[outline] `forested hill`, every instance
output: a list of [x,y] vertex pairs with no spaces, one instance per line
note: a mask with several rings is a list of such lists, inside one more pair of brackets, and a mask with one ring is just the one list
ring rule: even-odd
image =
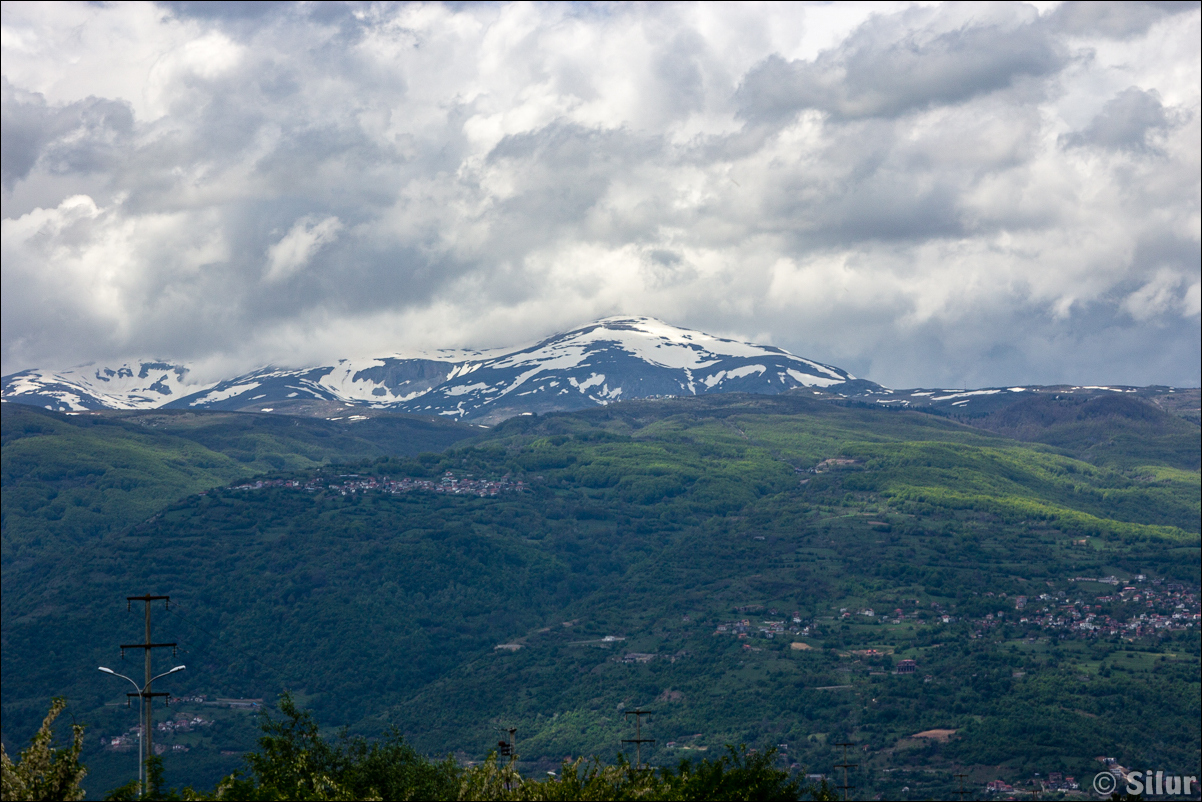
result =
[[248,413],[174,411],[116,412],[69,415],[18,404],[0,404],[4,507],[3,540],[5,565],[31,545],[62,538],[74,545],[145,519],[167,501],[246,477],[284,469],[303,469],[334,462],[436,451],[480,434],[480,427],[408,415],[359,415],[337,421]]
[[904,786],[927,798],[950,793],[953,773],[1026,782],[1036,772],[1092,777],[1096,755],[1113,755],[1126,765],[1191,766],[1199,750],[1199,431],[1164,423],[1164,440],[1113,437],[1105,460],[1070,438],[1047,446],[919,412],[843,407],[799,397],[733,395],[619,404],[572,413],[514,418],[489,431],[421,422],[360,421],[319,434],[280,415],[268,430],[243,417],[115,421],[4,408],[3,736],[11,750],[35,729],[51,695],[64,694],[92,727],[88,750],[95,793],[129,779],[130,755],[98,741],[128,730],[137,714],[115,705],[126,689],[95,671],[138,633],[123,597],[142,592],[171,593],[172,608],[155,619],[164,639],[179,641],[188,671],[170,678],[171,690],[193,700],[171,709],[200,721],[162,734],[169,780],[203,785],[233,768],[254,736],[248,712],[211,704],[217,698],[270,699],[287,687],[327,725],[372,735],[397,725],[423,751],[482,758],[502,726],[517,726],[522,760],[552,769],[565,754],[613,754],[630,734],[621,710],[647,705],[653,762],[668,762],[732,743],[785,745],[785,761],[813,772],[832,772],[840,740],[858,743],[859,788],[897,798]]
[[1146,399],[1123,394],[1101,393],[1092,395],[1043,393],[1029,396],[997,411],[960,417],[961,422],[1021,440],[1044,443],[1091,463],[1120,468],[1127,468],[1150,462],[1191,470],[1199,469],[1199,447],[1198,392],[1194,390],[1159,396],[1156,400],[1185,402],[1167,409]]

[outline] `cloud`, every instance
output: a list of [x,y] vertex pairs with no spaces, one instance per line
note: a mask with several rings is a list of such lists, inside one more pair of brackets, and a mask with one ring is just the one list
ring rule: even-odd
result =
[[[740,113],[753,121],[786,118],[805,108],[817,108],[840,118],[891,117],[939,104],[957,104],[979,95],[1011,87],[1020,78],[1042,76],[1060,70],[1069,56],[1067,46],[1056,40],[1029,7],[1015,5],[957,25],[954,11],[949,21],[921,10],[898,18],[874,18],[837,47],[810,61],[786,61],[775,53],[748,74],[739,91]],[[918,17],[919,27],[908,26],[906,16]]]
[[723,335],[759,338],[890,385],[1072,381],[1195,384],[1199,382],[1200,19],[1196,4],[1064,4],[1044,12],[1022,4],[765,6],[685,5],[193,4],[6,4],[3,13],[3,371],[147,354],[195,361],[219,371],[433,347],[507,345],[613,313],[649,314]]
[[2,186],[10,193],[18,181],[25,179],[40,160],[51,174],[92,173],[111,168],[120,160],[122,150],[128,145],[134,122],[132,111],[126,103],[89,97],[80,101],[53,107],[38,93],[24,91],[11,85],[5,76],[0,80],[2,171]]
[[1142,151],[1148,148],[1148,136],[1169,127],[1170,121],[1156,91],[1145,91],[1135,87],[1129,87],[1110,100],[1086,128],[1079,132],[1063,136],[1061,141],[1070,146],[1094,145],[1117,150]]
[[1050,22],[1052,26],[1066,33],[1081,36],[1097,36],[1121,39],[1143,34],[1154,24],[1171,15],[1186,13],[1196,10],[1193,3],[1182,0],[1170,0],[1166,2],[1122,2],[1110,3],[1066,2],[1059,5],[1051,15]]
[[316,252],[336,239],[342,228],[342,222],[336,217],[331,216],[316,222],[309,218],[300,219],[286,235],[267,250],[268,264],[265,280],[276,281],[287,278],[306,266]]
[[1163,268],[1149,281],[1137,290],[1126,297],[1123,302],[1124,309],[1136,320],[1143,321],[1163,316],[1166,312],[1176,312],[1186,316],[1198,316],[1198,281],[1186,288],[1186,280],[1181,274]]

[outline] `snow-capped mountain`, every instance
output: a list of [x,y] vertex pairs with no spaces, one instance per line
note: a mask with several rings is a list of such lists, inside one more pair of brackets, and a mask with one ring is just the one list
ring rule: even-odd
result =
[[[161,363],[139,363],[114,370],[91,367],[58,372],[27,371],[4,378],[3,399],[64,410],[155,407],[296,412],[300,407],[333,403],[490,422],[525,413],[575,409],[627,399],[742,391],[771,394],[802,386],[825,389],[866,385],[844,370],[790,354],[782,349],[720,338],[643,317],[614,317],[599,321],[509,352],[438,352],[418,358],[347,359],[330,366],[295,369],[265,368],[207,386],[194,386],[181,395],[186,369]],[[110,385],[114,374],[155,378],[155,384]],[[155,368],[177,377],[174,384],[154,373]]]
[[206,386],[189,380],[187,367],[162,361],[144,359],[126,361],[115,365],[101,366],[91,363],[59,371],[27,370],[3,377],[2,396],[5,401],[12,401],[65,411],[113,409],[146,409],[162,407],[174,400],[194,393]]
[[714,337],[647,318],[610,318],[555,336],[527,348],[487,360],[459,364],[453,374],[432,390],[403,403],[409,411],[460,417],[497,419],[525,412],[580,408],[625,399],[741,391],[772,394],[800,386],[827,388],[855,379],[845,371],[790,354],[780,349]]

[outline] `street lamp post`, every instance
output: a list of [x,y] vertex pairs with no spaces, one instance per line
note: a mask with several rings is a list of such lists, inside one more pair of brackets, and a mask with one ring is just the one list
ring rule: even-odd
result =
[[152,725],[152,714],[150,706],[146,701],[152,681],[186,669],[185,665],[180,665],[149,679],[145,686],[141,687],[132,679],[109,668],[102,666],[98,668],[101,672],[127,680],[134,686],[137,692],[127,694],[127,696],[138,696],[140,700],[139,751],[139,795],[145,795],[144,770],[145,761],[149,759],[149,755],[144,755],[145,750],[144,745],[151,743],[149,730]]

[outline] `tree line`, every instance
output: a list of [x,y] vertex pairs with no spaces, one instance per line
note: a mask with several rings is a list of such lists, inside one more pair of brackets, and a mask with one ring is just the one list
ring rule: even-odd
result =
[[[288,692],[280,696],[280,718],[263,715],[258,749],[245,756],[245,769],[222,778],[212,790],[166,788],[161,759],[154,755],[146,761],[146,788],[134,780],[107,793],[105,800],[634,800],[837,800],[836,789],[825,780],[810,784],[776,766],[776,750],[757,751],[729,745],[720,757],[691,762],[683,759],[674,767],[633,766],[621,756],[610,765],[594,757],[563,761],[560,771],[540,779],[520,775],[514,757],[505,762],[494,750],[483,763],[463,767],[450,756],[438,762],[415,751],[397,730],[378,742],[343,733],[332,742],[322,738],[314,715],[299,708]],[[87,797],[82,785],[88,771],[80,761],[85,727],[74,724],[71,745],[56,746],[52,726],[66,706],[65,700],[57,697],[37,733],[15,763],[0,746],[4,800],[81,800]]]

